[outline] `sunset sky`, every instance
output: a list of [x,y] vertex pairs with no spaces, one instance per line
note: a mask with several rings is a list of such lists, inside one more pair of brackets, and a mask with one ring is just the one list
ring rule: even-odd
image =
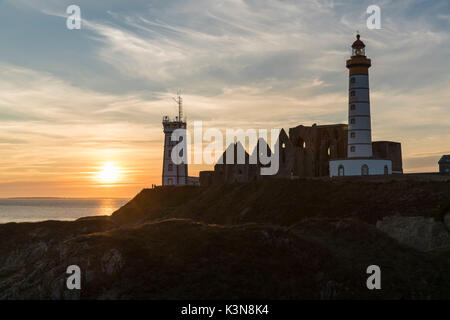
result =
[[[175,115],[176,106],[172,98],[181,88],[188,122],[201,119],[205,128],[287,128],[299,125],[347,123],[347,88],[348,70],[344,67],[357,29],[366,45],[366,53],[372,60],[370,76],[373,140],[389,140],[402,142],[404,172],[437,171],[437,161],[442,154],[450,154],[450,4],[448,0],[383,0],[357,1],[305,0],[299,1],[263,0],[174,0],[168,1],[70,0],[0,0],[0,197],[37,196],[82,197],[131,197],[142,189],[161,182],[163,136],[161,119],[164,114]],[[66,26],[66,9],[71,3],[81,7],[82,30],[68,30]],[[368,30],[366,8],[373,4],[381,7],[381,30]],[[197,175],[200,166],[193,166],[189,175]]]

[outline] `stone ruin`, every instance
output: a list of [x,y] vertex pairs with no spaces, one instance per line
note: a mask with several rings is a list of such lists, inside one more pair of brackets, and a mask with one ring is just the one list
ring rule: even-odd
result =
[[[348,130],[348,124],[318,125],[314,124],[310,126],[301,125],[289,129],[289,136],[283,128],[278,138],[278,150],[274,151],[279,153],[279,169],[277,174],[273,176],[265,176],[260,174],[260,170],[263,166],[259,158],[261,144],[266,142],[260,139],[252,153],[257,159],[256,164],[249,163],[250,156],[239,142],[229,145],[220,158],[226,160],[226,154],[233,148],[235,158],[239,151],[245,154],[245,164],[227,164],[223,161],[217,161],[213,171],[200,171],[200,185],[205,186],[237,182],[248,182],[268,178],[279,178],[292,179],[304,177],[322,177],[329,176],[329,161],[335,159],[342,159],[347,157]],[[396,142],[382,141],[373,143],[373,149],[374,157],[392,160],[393,172],[402,174],[401,144]],[[268,153],[273,152],[267,147]]]

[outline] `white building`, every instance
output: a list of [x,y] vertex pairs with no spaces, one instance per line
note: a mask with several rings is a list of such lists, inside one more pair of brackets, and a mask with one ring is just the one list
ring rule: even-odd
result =
[[333,160],[329,162],[330,172],[330,176],[352,176],[392,174],[392,164],[391,160],[373,158],[372,148],[371,125],[370,100],[369,91],[369,75],[368,71],[371,65],[371,60],[365,56],[365,45],[360,39],[359,33],[357,39],[352,45],[352,57],[347,61],[346,65],[349,70],[349,94],[348,117],[348,143],[347,158]]
[[180,135],[177,140],[172,141],[172,137],[175,130],[180,129],[184,130],[185,133],[187,129],[187,124],[185,120],[183,120],[182,103],[182,99],[179,95],[176,101],[178,104],[178,116],[171,120],[168,116],[164,116],[162,122],[164,130],[164,149],[163,162],[162,185],[165,186],[175,185],[173,186],[194,185],[199,185],[199,177],[188,177],[188,168],[187,155],[183,155],[181,150],[179,157],[183,159],[183,156],[186,160],[178,164],[174,163],[172,155],[173,147],[182,145],[182,148],[177,148],[179,149],[187,150],[186,134]]

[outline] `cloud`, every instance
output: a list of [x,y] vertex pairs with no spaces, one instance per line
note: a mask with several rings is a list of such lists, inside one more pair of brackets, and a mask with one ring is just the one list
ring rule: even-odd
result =
[[[161,167],[161,115],[175,114],[176,108],[171,99],[174,92],[182,88],[188,120],[205,120],[204,126],[225,129],[231,127],[250,128],[291,127],[301,124],[347,123],[347,71],[344,66],[356,30],[360,30],[373,66],[370,71],[374,139],[402,141],[406,170],[419,170],[436,167],[435,159],[450,143],[449,72],[443,72],[449,68],[448,1],[442,0],[425,4],[421,1],[378,1],[382,14],[382,30],[366,30],[366,11],[372,1],[288,0],[246,0],[210,1],[205,0],[163,1],[79,1],[83,19],[83,30],[71,32],[64,29],[65,9],[70,2],[20,0],[6,3],[34,15],[34,20],[49,23],[47,39],[54,37],[54,42],[45,41],[48,48],[38,43],[42,34],[26,29],[24,43],[37,39],[35,44],[41,51],[37,54],[21,43],[15,48],[13,42],[7,49],[30,62],[20,64],[20,59],[0,53],[0,151],[7,155],[0,162],[0,180],[14,183],[29,180],[53,180],[55,175],[62,179],[92,183],[90,176],[102,162],[114,158],[129,170],[130,180],[140,186],[159,182]],[[66,47],[76,48],[76,54],[67,58]],[[414,160],[417,154],[423,154],[423,160]],[[25,28],[20,24],[10,28]]]

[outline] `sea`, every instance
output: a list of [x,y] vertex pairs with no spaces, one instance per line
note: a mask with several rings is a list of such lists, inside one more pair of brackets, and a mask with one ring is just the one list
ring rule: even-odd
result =
[[81,217],[100,215],[110,215],[130,200],[128,199],[77,199],[55,198],[15,198],[13,199],[0,199],[0,223],[17,222],[32,222],[50,220],[62,220],[66,221],[75,220]]

